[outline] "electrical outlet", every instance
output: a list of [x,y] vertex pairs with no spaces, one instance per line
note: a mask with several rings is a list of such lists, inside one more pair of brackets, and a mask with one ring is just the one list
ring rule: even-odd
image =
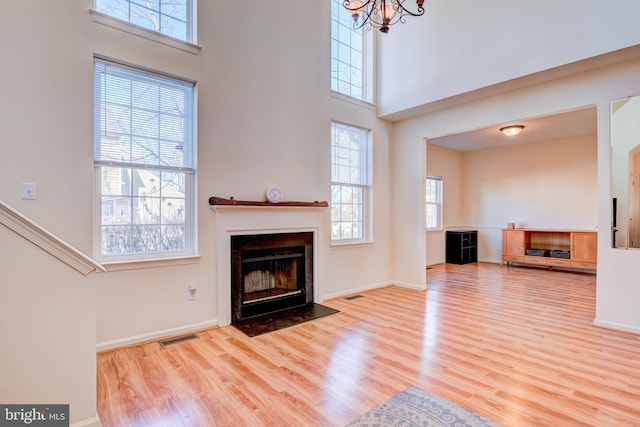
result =
[[194,284],[190,284],[188,287],[188,300],[196,300],[196,296],[197,286]]

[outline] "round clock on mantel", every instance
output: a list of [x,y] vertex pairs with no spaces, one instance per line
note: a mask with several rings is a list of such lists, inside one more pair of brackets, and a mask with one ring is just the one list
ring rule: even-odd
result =
[[265,191],[267,201],[271,203],[278,203],[283,201],[283,194],[280,188],[276,186],[270,186],[266,189],[266,193]]

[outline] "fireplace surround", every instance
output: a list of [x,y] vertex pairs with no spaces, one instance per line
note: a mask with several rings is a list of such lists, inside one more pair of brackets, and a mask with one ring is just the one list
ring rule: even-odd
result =
[[216,286],[218,315],[216,320],[219,326],[231,325],[231,307],[232,303],[231,292],[231,238],[239,235],[311,232],[314,240],[313,261],[313,294],[312,299],[315,303],[322,301],[322,285],[319,277],[321,273],[320,268],[321,248],[327,247],[328,243],[324,241],[324,234],[319,232],[321,224],[330,222],[328,208],[319,203],[312,206],[278,204],[267,206],[262,205],[250,206],[239,204],[217,204],[210,203],[211,210],[215,217],[214,224],[214,237],[217,262],[216,267]]

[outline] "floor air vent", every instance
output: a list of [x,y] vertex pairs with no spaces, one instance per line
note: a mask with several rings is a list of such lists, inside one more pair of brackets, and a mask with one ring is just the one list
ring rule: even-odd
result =
[[351,300],[361,298],[364,296],[362,295],[353,295],[351,296],[343,298],[346,300]]
[[185,341],[200,338],[195,334],[190,334],[192,335],[187,335],[173,338],[162,341],[160,341],[160,346],[165,346]]

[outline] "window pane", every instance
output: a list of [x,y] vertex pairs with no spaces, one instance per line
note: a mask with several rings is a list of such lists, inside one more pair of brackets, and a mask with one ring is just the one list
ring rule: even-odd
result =
[[147,225],[152,224],[160,224],[160,200],[156,197],[150,197],[144,196],[142,197],[133,199],[133,207],[134,209],[133,222],[137,224],[143,224]]
[[189,148],[193,133],[193,84],[163,79],[130,69],[117,67],[106,63],[97,63],[94,80],[95,118],[96,123],[95,154],[96,160],[113,160],[132,163],[155,165],[168,165],[188,168],[192,167],[193,151]]
[[107,256],[122,255],[127,254],[131,252],[131,235],[129,232],[129,226],[121,226],[109,225],[102,227],[101,240],[102,245],[101,250],[103,255]]
[[158,32],[160,32],[160,28],[158,20],[158,14],[154,10],[138,5],[132,3],[130,7],[130,11],[129,22],[136,25]]
[[[158,250],[161,239],[163,251],[169,248],[184,248],[186,221],[186,199],[184,195],[185,182],[187,174],[139,169],[104,167],[101,172],[103,194],[101,200],[102,230],[102,246],[105,251],[104,255],[125,254],[129,251],[144,252],[154,252]],[[177,239],[181,241],[180,245],[167,243]],[[129,227],[116,227],[112,225],[129,225]]]
[[177,224],[179,225],[184,224],[185,219],[184,214],[184,199],[175,198],[177,199],[162,198],[162,202],[161,213],[162,217],[160,219],[163,224]]
[[131,198],[127,197],[102,197],[102,211],[108,213],[108,215],[103,216],[102,221],[103,225],[122,224],[131,224],[131,214],[132,210],[131,203]]
[[160,24],[162,29],[162,32],[180,40],[187,40],[187,30],[185,22],[168,16],[162,15]]
[[163,251],[184,251],[186,245],[185,234],[185,229],[184,225],[180,224],[169,224],[162,227],[161,232],[161,236],[162,240],[161,242]]
[[425,185],[426,191],[425,195],[426,205],[426,229],[438,229],[442,228],[442,179],[435,177],[427,177]]
[[189,28],[191,25],[190,11],[192,3],[191,0],[96,0],[96,7],[97,10],[113,17],[150,30],[176,38],[180,40],[191,41]]
[[131,227],[133,248],[136,253],[160,252],[160,240],[161,239],[160,226],[139,225]]
[[364,239],[364,188],[345,186],[334,185],[332,188],[332,240],[359,239]]
[[164,171],[162,173],[162,179],[161,183],[162,187],[162,193],[163,197],[179,198],[177,197],[183,198],[183,196],[186,192],[185,184],[187,179],[187,173],[170,172]]
[[99,246],[102,256],[125,256],[150,253],[192,251],[195,230],[192,224],[193,202],[190,192],[194,181],[193,155],[194,151],[193,130],[193,83],[178,81],[105,61],[96,60],[94,78],[94,158],[99,186]]
[[101,193],[103,197],[126,195],[130,194],[126,185],[128,179],[122,174],[126,174],[126,169],[115,167],[103,167],[101,171],[102,172],[101,181]]
[[364,68],[364,41],[362,29],[353,29],[353,21],[350,15],[343,6],[342,0],[332,0],[331,45],[331,89],[358,99],[365,99],[363,72]]
[[368,130],[334,122],[332,128],[331,163],[332,187],[331,202],[332,240],[359,240],[365,238],[366,202],[366,196],[370,189],[368,178]]
[[187,21],[187,0],[164,0],[162,3],[162,13],[166,15],[170,16],[178,20]]
[[125,21],[129,20],[129,0],[96,0],[96,9],[107,14],[111,16]]

